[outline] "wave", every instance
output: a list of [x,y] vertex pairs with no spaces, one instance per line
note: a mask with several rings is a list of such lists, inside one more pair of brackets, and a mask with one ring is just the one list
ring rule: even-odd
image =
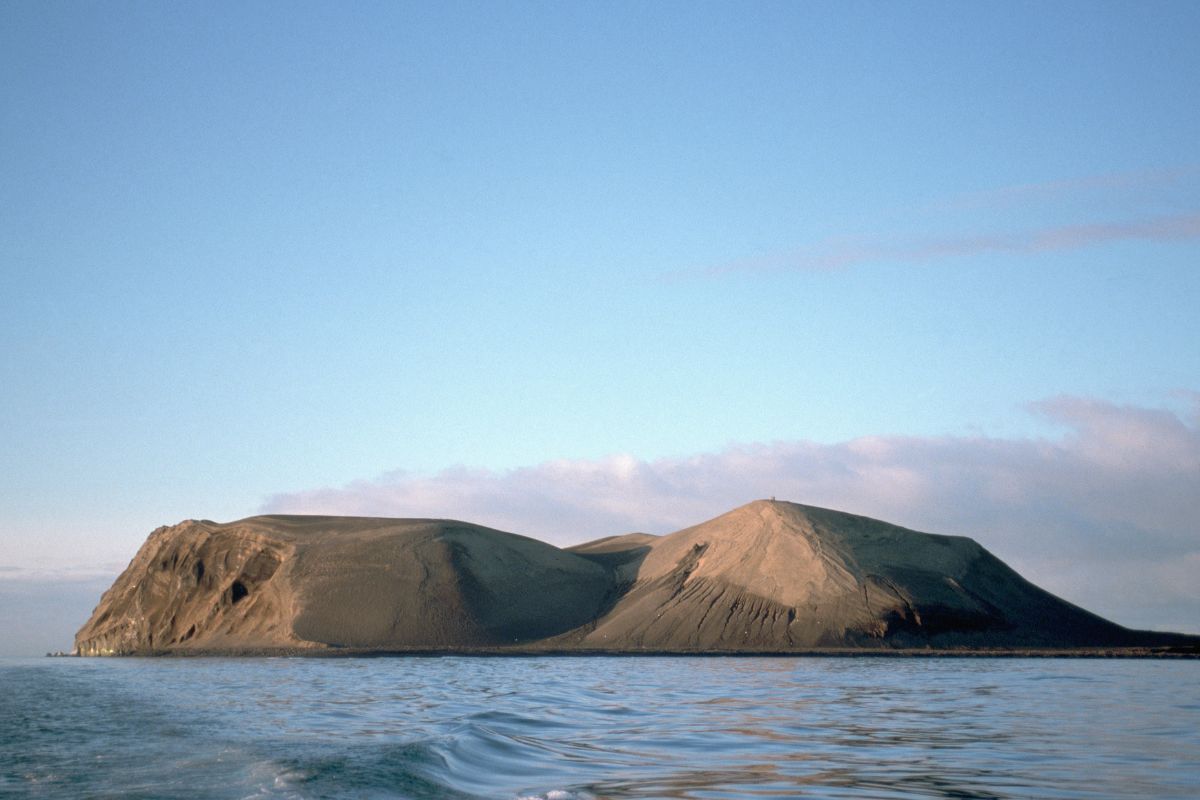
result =
[[[209,800],[363,798],[381,800],[585,800],[823,795],[901,798],[1072,796],[1116,798],[1191,796],[1200,761],[1200,688],[1193,663],[1002,660],[994,662],[824,661],[817,659],[493,659],[413,658],[364,660],[58,659],[0,666],[0,795],[22,798],[134,797]],[[1097,725],[1102,719],[1121,719],[1120,726]]]

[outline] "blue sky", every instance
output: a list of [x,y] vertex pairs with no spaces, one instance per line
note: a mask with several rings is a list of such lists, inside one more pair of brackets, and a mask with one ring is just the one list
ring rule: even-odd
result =
[[[1080,421],[1030,413],[1030,404],[1062,396],[1172,416],[1187,447],[1194,445],[1200,370],[1200,9],[1193,3],[796,4],[223,4],[193,5],[8,3],[0,15],[0,568],[23,578],[118,570],[153,527],[191,517],[235,519],[331,488],[424,479],[458,467],[494,476],[551,463],[675,463],[767,442],[805,442],[831,447],[863,437],[1057,442]],[[507,525],[539,534],[546,513],[533,502]],[[876,507],[866,484],[836,496],[850,511]],[[411,505],[370,505],[373,513],[469,515]],[[659,497],[611,522],[659,521]],[[1173,600],[1176,618],[1200,609],[1200,596]],[[1183,462],[1181,498],[1200,483]],[[1051,583],[1056,572],[1046,561],[1025,565]]]

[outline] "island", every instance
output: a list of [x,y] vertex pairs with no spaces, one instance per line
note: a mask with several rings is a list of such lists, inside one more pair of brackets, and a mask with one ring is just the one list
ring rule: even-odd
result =
[[543,653],[775,654],[833,652],[874,654],[1097,651],[1194,652],[1200,637],[1127,629],[1054,596],[1029,582],[970,538],[922,533],[859,515],[788,502],[759,499],[699,525],[661,536],[633,532],[562,549],[528,537],[455,520],[281,515],[257,516],[225,524],[196,519],[154,530],[75,637],[74,653],[87,656],[180,654]]

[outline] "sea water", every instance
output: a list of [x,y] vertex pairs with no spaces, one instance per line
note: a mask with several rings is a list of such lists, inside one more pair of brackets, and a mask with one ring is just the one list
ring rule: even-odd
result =
[[825,797],[882,798],[1194,798],[1200,795],[1200,661],[1043,659],[507,657],[397,657],[340,659],[49,659],[0,661],[0,797],[27,798],[676,798]]

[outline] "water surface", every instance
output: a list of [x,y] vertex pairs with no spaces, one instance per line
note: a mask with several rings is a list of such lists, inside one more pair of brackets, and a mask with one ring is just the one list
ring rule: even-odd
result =
[[894,798],[1194,798],[1200,776],[1200,662],[1054,659],[454,657],[338,659],[53,659],[0,661],[0,796],[43,798],[541,798],[545,799],[815,797]]

